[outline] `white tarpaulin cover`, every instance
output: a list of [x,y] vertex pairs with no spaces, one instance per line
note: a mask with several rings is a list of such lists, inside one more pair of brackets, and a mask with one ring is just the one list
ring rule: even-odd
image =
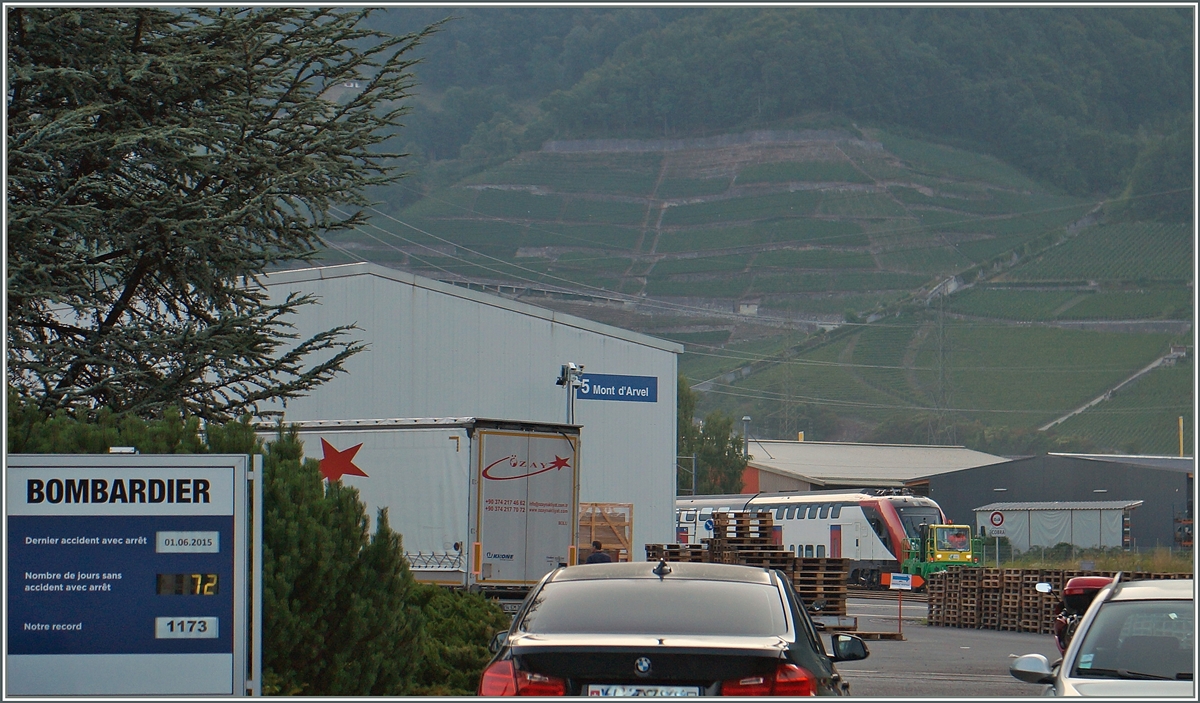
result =
[[992,523],[991,514],[999,512],[1003,517],[1002,526],[1010,543],[1015,550],[1025,551],[1033,547],[1052,547],[1063,542],[1082,548],[1109,548],[1122,546],[1123,514],[1142,503],[1135,501],[1130,503],[1107,502],[1102,504],[1095,502],[1084,505],[1064,503],[1025,504],[1038,507],[1023,507],[1019,504],[995,504],[976,509],[977,523],[981,535],[987,535]]

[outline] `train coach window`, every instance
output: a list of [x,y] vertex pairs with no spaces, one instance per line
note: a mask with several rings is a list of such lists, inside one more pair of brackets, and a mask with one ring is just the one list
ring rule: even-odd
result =
[[692,510],[688,510],[683,515],[683,521],[688,522],[694,522],[696,519],[696,512]]
[[711,516],[713,511],[711,508],[702,508],[699,513],[699,520],[704,521],[708,520]]
[[813,545],[805,545],[804,550],[804,556],[811,558],[814,556]]
[[825,558],[825,545],[821,544],[822,545],[817,545],[816,550],[816,558]]
[[825,519],[829,516],[830,504],[824,504],[820,506],[820,511],[819,515],[820,519]]
[[841,503],[837,503],[833,505],[830,515],[831,518],[839,518],[842,505]]
[[809,506],[807,515],[808,519],[816,519],[820,505],[813,505]]
[[779,520],[784,518],[784,507],[778,507],[775,511],[775,520]]
[[795,545],[789,545],[788,550],[790,552],[795,552]]
[[795,507],[788,507],[786,514],[786,519],[793,519],[795,515]]

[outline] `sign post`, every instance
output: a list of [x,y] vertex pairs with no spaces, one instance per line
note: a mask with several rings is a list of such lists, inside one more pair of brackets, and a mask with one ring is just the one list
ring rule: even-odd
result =
[[905,590],[911,591],[912,587],[912,575],[908,574],[892,573],[890,575],[889,589],[898,591],[898,634],[902,635],[902,624],[903,620],[902,609],[902,595]]
[[996,557],[997,569],[1000,569],[1000,556],[999,541],[1000,537],[1006,536],[1006,530],[1003,526],[1004,520],[1004,514],[998,511],[993,511],[988,518],[991,525],[989,529],[989,536],[995,537],[996,541]]
[[[126,696],[145,695],[242,696],[260,684],[248,674],[250,619],[248,516],[249,457],[237,455],[9,455],[6,482],[8,636],[6,694],[38,696]],[[254,554],[258,562],[260,532],[256,531]]]

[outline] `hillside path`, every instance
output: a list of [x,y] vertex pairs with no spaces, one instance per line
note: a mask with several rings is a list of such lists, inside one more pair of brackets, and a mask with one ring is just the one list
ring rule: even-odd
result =
[[1173,352],[1162,356],[1147,366],[1088,403],[1038,428],[1040,432],[1045,431],[1086,410],[1108,399],[1118,390],[1152,370],[1160,366],[1169,359],[1178,358],[1179,353]]

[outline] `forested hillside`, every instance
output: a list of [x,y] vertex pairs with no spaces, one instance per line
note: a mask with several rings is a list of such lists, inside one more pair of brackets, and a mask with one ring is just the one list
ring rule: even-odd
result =
[[902,127],[925,137],[998,156],[1038,178],[1074,194],[1120,191],[1137,175],[1131,194],[1160,194],[1152,205],[1158,217],[1186,218],[1191,200],[1178,190],[1189,187],[1193,49],[1191,12],[1184,8],[727,8],[707,10],[643,9],[420,9],[392,9],[386,16],[397,30],[451,15],[458,16],[428,43],[425,62],[418,70],[426,100],[419,102],[402,137],[431,162],[464,155],[478,159],[499,158],[538,148],[545,140],[593,137],[684,137],[802,122],[848,126],[848,121]]
[[1185,415],[1190,438],[1194,396],[1179,366],[1156,368],[1084,413],[1057,421],[1194,338],[1193,13],[1183,8],[475,8],[393,8],[374,19],[379,27],[402,33],[450,17],[422,47],[417,97],[398,135],[412,176],[381,192],[369,226],[332,238],[326,261],[369,260],[684,342],[680,370],[700,393],[697,411],[755,416],[755,436],[959,443],[988,451],[1022,453],[1056,448],[1172,453],[1177,415]]

